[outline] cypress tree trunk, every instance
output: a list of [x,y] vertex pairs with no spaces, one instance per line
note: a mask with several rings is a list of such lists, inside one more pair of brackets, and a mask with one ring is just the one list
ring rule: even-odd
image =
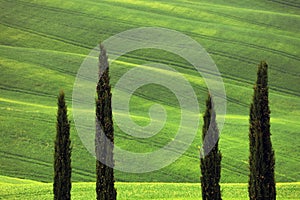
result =
[[265,62],[261,62],[258,68],[257,79],[254,89],[253,103],[251,104],[250,111],[250,118],[249,139],[250,153],[249,160],[250,170],[248,191],[249,193],[249,198],[252,200],[272,200],[276,199],[276,194],[274,174],[275,161],[270,136],[271,136],[270,129],[270,112],[268,102],[268,67]]
[[117,195],[116,190],[114,187],[114,172],[112,168],[114,164],[113,155],[113,148],[112,144],[114,143],[114,135],[112,115],[111,100],[111,89],[109,81],[109,69],[108,60],[105,49],[100,45],[99,68],[99,81],[97,85],[96,115],[96,127],[95,148],[97,160],[96,163],[96,176],[97,174],[96,188],[97,200],[115,200]]
[[[219,184],[221,171],[221,154],[218,148],[218,141],[212,148],[213,141],[215,141],[216,137],[219,137],[219,133],[216,122],[216,115],[213,107],[213,103],[210,95],[209,94],[206,104],[206,111],[203,118],[204,122],[202,133],[202,139],[204,148],[203,148],[205,157],[200,160],[201,173],[202,175],[200,179],[201,180],[202,196],[202,200],[221,200],[221,193]],[[206,134],[208,139],[204,141]],[[211,150],[210,152],[205,152]]]
[[53,186],[54,200],[70,200],[71,194],[70,195],[71,189],[71,149],[70,144],[71,146],[70,135],[70,124],[68,120],[67,113],[67,107],[65,101],[65,95],[63,91],[61,91],[58,97],[58,104],[57,119],[56,132],[57,130],[55,143],[54,164],[54,182]]

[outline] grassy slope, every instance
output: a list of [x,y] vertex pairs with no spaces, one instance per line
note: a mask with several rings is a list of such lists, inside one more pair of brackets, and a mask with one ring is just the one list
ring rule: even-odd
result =
[[[116,186],[118,194],[118,199],[134,200],[139,199],[145,200],[152,199],[170,199],[181,200],[186,199],[193,200],[199,199],[201,196],[200,184],[196,183],[146,183],[138,183],[130,182],[132,183],[117,182]],[[44,183],[0,176],[0,184],[2,191],[0,194],[0,198],[3,198],[7,200],[17,199],[21,198],[25,200],[34,198],[45,199],[52,199],[52,183]],[[223,199],[234,200],[238,200],[247,199],[247,184],[227,184],[221,184]],[[95,199],[95,183],[89,182],[79,182],[77,183],[73,183],[71,197],[78,200],[83,199]],[[295,183],[277,183],[277,200],[283,200],[287,199],[292,200],[296,200],[300,194],[300,182]]]
[[[234,1],[230,3],[221,0],[209,1],[164,1],[160,2],[124,1],[73,1],[12,1],[0,0],[0,66],[1,70],[0,79],[0,135],[2,139],[0,143],[0,174],[10,176],[48,182],[52,181],[52,166],[53,142],[55,131],[56,96],[61,87],[66,91],[68,103],[71,108],[71,95],[74,78],[81,63],[90,50],[100,41],[129,28],[145,26],[158,26],[178,30],[190,36],[204,46],[211,55],[223,76],[228,97],[228,112],[226,124],[222,133],[220,144],[223,155],[222,182],[246,182],[248,171],[248,107],[252,94],[252,86],[255,79],[256,65],[261,59],[266,59],[270,65],[270,96],[272,115],[272,138],[276,154],[276,180],[282,182],[300,180],[299,167],[299,136],[300,100],[299,79],[300,75],[299,36],[299,4],[285,1],[268,2],[252,1]],[[161,170],[152,173],[137,175],[117,172],[116,176],[118,181],[164,181],[195,182],[199,180],[198,148],[200,139],[200,132],[188,151],[173,164]],[[122,61],[132,63],[143,63],[144,58],[156,61],[170,62],[172,67],[183,73],[192,82],[199,99],[201,110],[206,96],[206,88],[200,78],[193,82],[198,75],[184,61],[174,56],[155,51],[139,51],[125,56]],[[94,181],[94,160],[84,148],[73,127],[72,132],[74,181]],[[147,123],[148,105],[156,101],[169,106],[170,116],[179,112],[175,101],[171,103],[172,95],[162,96],[154,98],[155,90],[144,87],[132,100],[132,105],[147,105],[132,109],[132,113],[140,123]],[[178,125],[176,119],[168,122],[168,128],[162,133],[148,141],[133,140],[117,129],[116,134],[116,143],[125,148],[140,149],[156,149],[166,143]],[[123,69],[127,70],[130,66],[116,64],[111,67],[112,81],[115,84]],[[141,116],[147,119],[142,120]]]

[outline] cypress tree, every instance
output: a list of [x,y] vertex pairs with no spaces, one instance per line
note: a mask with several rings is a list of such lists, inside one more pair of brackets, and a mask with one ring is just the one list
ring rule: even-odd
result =
[[[221,170],[221,160],[222,156],[218,148],[218,142],[219,133],[216,122],[216,112],[215,114],[213,103],[210,95],[209,94],[206,104],[206,111],[203,117],[204,123],[202,131],[203,151],[206,156],[201,158],[200,163],[201,173],[202,175],[200,179],[201,180],[202,196],[202,200],[221,200],[221,194],[220,187],[219,183],[221,175],[220,176]],[[214,146],[212,146],[216,140],[218,141]],[[207,135],[207,139],[205,141],[204,139]]]
[[71,189],[71,154],[70,127],[70,123],[68,120],[67,111],[67,107],[65,101],[65,95],[63,91],[59,92],[58,101],[57,121],[56,126],[56,135],[54,157],[54,182],[53,186],[54,200],[70,200],[71,194],[70,195]]
[[114,164],[113,155],[113,148],[112,144],[114,143],[114,133],[112,116],[111,97],[112,97],[111,90],[109,74],[109,66],[106,51],[102,45],[100,46],[99,67],[99,80],[97,86],[96,113],[96,127],[95,148],[97,160],[96,163],[96,177],[97,175],[96,188],[97,200],[115,200],[117,193],[114,187],[114,172],[112,168]]
[[250,153],[249,160],[250,170],[248,190],[249,194],[249,198],[252,200],[272,200],[276,199],[276,194],[274,174],[275,161],[273,148],[272,148],[270,128],[270,112],[268,98],[268,66],[266,62],[261,62],[259,66],[258,65],[257,79],[256,83],[254,87],[254,91],[253,102],[250,107],[250,117],[249,140]]

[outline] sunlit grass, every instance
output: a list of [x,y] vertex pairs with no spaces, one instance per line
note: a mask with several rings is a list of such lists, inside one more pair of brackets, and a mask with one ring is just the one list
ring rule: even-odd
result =
[[[118,199],[123,200],[134,200],[138,199],[149,200],[156,199],[162,200],[166,199],[195,200],[201,198],[201,192],[200,183],[151,183],[143,182],[145,183],[130,182],[132,183],[117,182],[116,185],[118,195]],[[15,179],[8,177],[0,176],[0,184],[1,188],[0,197],[8,200],[21,198],[25,200],[30,199],[34,197],[42,200],[53,198],[52,189],[52,183],[41,183],[28,180]],[[240,184],[221,184],[222,195],[223,199],[238,200],[243,200],[248,198],[247,184]],[[95,199],[96,194],[95,191],[95,182],[84,182],[86,183],[77,182],[72,184],[72,192],[71,194],[73,199],[86,200]],[[277,199],[282,200],[289,199],[296,200],[300,193],[300,182],[293,182],[291,183],[277,183]]]

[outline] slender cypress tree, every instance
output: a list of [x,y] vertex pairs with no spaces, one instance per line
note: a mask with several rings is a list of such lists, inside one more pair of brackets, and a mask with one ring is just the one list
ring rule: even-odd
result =
[[270,112],[268,98],[268,66],[266,62],[261,62],[259,66],[258,65],[257,80],[254,89],[253,103],[251,104],[250,111],[250,118],[249,139],[250,153],[249,160],[250,170],[248,191],[249,193],[249,198],[252,200],[272,200],[276,199],[276,192],[274,174],[275,161],[273,148],[272,148],[270,128]]
[[71,194],[70,195],[71,189],[71,154],[70,127],[70,123],[68,120],[67,111],[67,107],[65,101],[65,95],[63,91],[60,91],[58,98],[58,104],[57,102],[58,108],[57,114],[56,135],[55,145],[54,160],[54,182],[53,186],[54,200],[70,200]]
[[96,176],[97,174],[96,188],[97,200],[115,200],[117,193],[114,187],[114,172],[112,168],[114,164],[113,155],[113,148],[112,144],[114,143],[114,133],[112,116],[111,97],[111,87],[109,81],[109,68],[108,59],[106,53],[106,51],[101,44],[100,48],[99,65],[99,80],[97,86],[96,113],[96,127],[95,148],[97,160],[96,163]]
[[[206,104],[206,111],[203,117],[204,123],[202,131],[202,138],[204,149],[203,147],[205,157],[200,159],[201,177],[202,199],[205,200],[221,200],[221,194],[220,187],[219,183],[221,175],[220,176],[221,170],[221,160],[222,156],[218,148],[218,141],[219,133],[216,122],[216,115],[214,109],[213,103],[210,95],[209,94]],[[212,148],[212,146],[217,138],[217,142]],[[205,141],[204,139],[207,135],[207,139]]]

